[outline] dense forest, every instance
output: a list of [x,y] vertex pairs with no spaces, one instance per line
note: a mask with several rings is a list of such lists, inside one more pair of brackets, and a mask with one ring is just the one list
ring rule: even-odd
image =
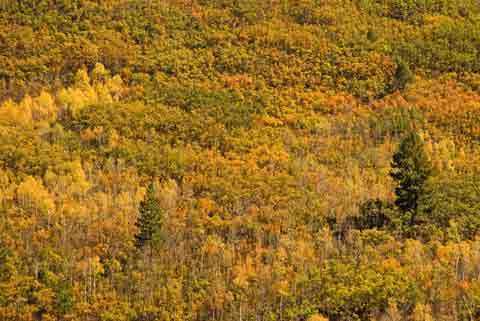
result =
[[476,0],[0,0],[0,321],[471,321],[480,319],[480,2]]

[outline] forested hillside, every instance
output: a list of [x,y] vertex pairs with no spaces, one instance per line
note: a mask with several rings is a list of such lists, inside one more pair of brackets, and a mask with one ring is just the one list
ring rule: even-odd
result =
[[467,0],[0,0],[0,321],[467,321],[480,320],[480,1]]

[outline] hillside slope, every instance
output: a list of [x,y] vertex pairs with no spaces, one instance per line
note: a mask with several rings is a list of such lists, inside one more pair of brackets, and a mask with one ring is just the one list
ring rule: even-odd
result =
[[[0,7],[0,321],[101,321],[300,320],[304,321],[399,320],[475,320],[480,318],[480,187],[480,2],[473,0],[99,0],[3,0]],[[413,159],[420,165],[402,181],[390,175]],[[404,196],[414,197],[414,206],[400,204]],[[406,156],[406,163],[391,161]],[[421,169],[427,178],[418,180]]]

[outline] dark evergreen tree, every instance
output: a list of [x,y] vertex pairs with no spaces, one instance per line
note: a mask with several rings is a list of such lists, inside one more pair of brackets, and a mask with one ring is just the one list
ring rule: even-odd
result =
[[424,214],[431,213],[431,201],[428,180],[433,174],[433,169],[425,150],[423,139],[415,132],[411,132],[402,139],[398,151],[393,155],[392,168],[390,175],[398,184],[395,190],[396,197],[395,204],[403,215],[402,222],[408,222],[407,225],[411,228],[418,223],[417,219]]
[[402,60],[398,60],[397,65],[392,83],[391,84],[390,92],[394,92],[398,90],[402,90],[406,88],[406,86],[414,80],[414,75],[410,68],[408,64]]
[[369,30],[367,33],[367,38],[370,42],[374,42],[378,40],[378,35],[375,31]]
[[136,224],[139,230],[135,237],[136,242],[135,244],[137,248],[141,248],[148,244],[152,247],[158,243],[161,239],[162,217],[162,210],[155,194],[155,189],[152,182],[148,187],[144,199],[140,202],[139,211],[139,217]]

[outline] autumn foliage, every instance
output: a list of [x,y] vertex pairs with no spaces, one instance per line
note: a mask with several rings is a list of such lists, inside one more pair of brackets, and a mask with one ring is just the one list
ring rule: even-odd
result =
[[476,320],[480,319],[480,3],[475,0],[327,0],[142,0],[5,0],[0,3],[0,321],[294,321]]

